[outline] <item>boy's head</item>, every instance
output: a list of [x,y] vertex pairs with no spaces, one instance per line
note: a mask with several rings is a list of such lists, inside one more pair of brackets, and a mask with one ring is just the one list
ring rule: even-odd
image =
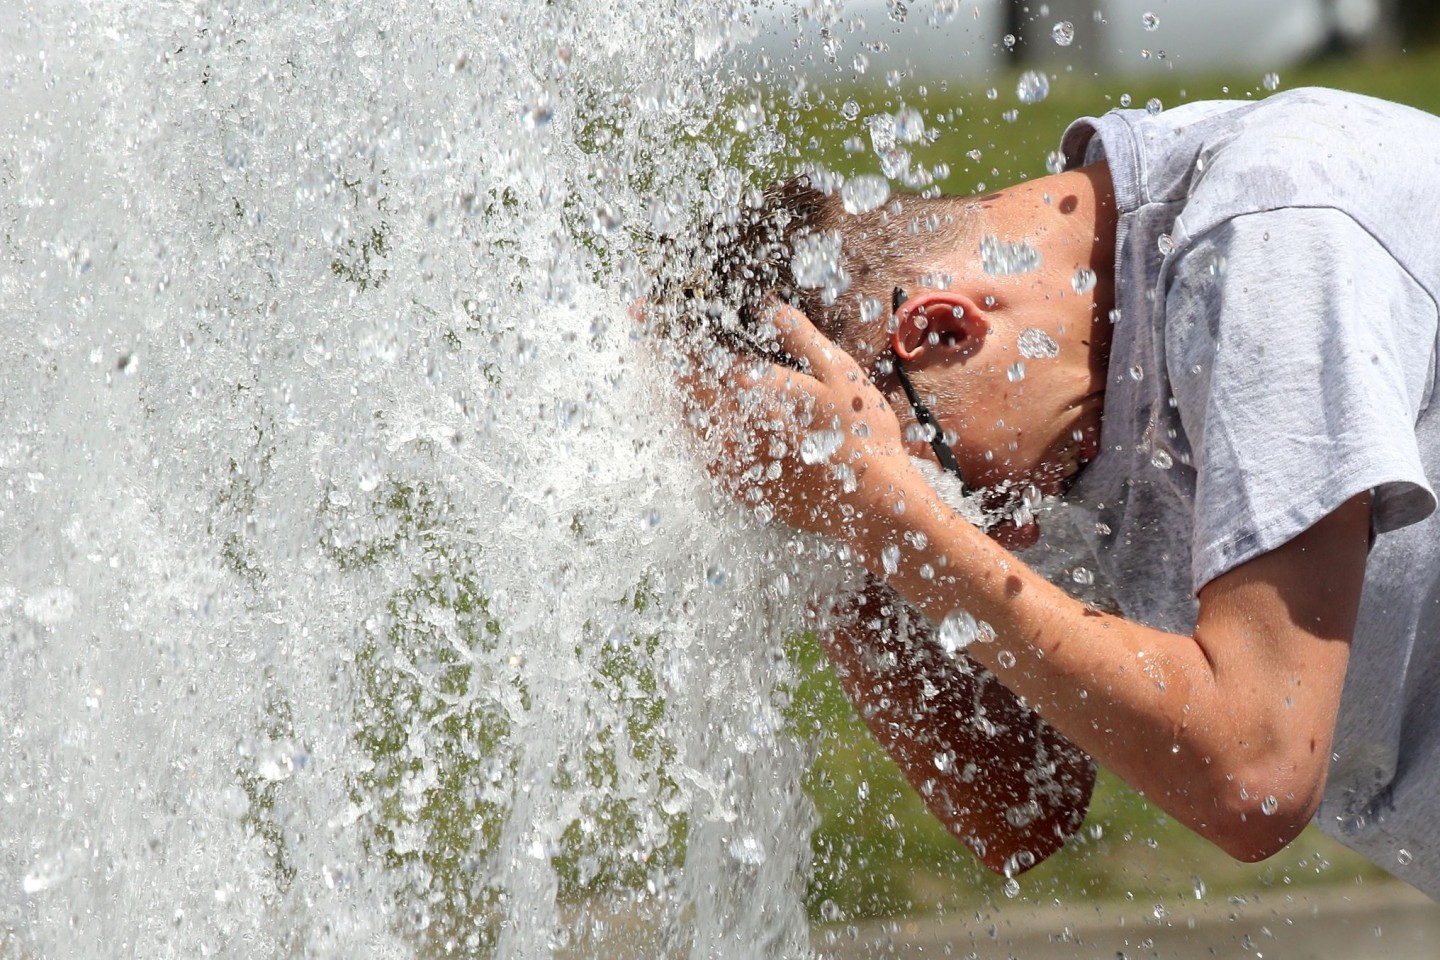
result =
[[718,228],[701,242],[700,259],[710,262],[709,276],[695,281],[691,289],[703,299],[735,310],[734,323],[743,331],[763,331],[769,308],[777,296],[802,310],[822,332],[869,368],[890,349],[892,292],[897,287],[905,290],[948,285],[950,279],[939,272],[937,256],[962,246],[971,203],[967,198],[896,195],[880,208],[854,213],[847,211],[839,192],[826,193],[802,176],[780,182],[759,194],[754,205],[743,208],[736,222]]
[[[696,261],[710,265],[683,285],[689,311],[715,325],[722,339],[761,342],[776,298],[792,303],[873,376],[890,399],[916,455],[931,456],[926,441],[892,368],[898,355],[918,392],[938,417],[969,482],[986,488],[1034,480],[1055,490],[1095,448],[1108,337],[1109,268],[1095,262],[1113,254],[1082,195],[1097,185],[1081,171],[1029,183],[981,199],[897,194],[877,209],[849,213],[839,192],[824,192],[804,178],[784,181],[763,192],[737,219],[704,237]],[[1084,269],[1096,276],[1090,286],[1076,281]]]

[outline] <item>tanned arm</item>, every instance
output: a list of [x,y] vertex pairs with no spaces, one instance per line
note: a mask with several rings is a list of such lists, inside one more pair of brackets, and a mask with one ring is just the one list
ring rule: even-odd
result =
[[[695,370],[680,379],[695,405],[691,425],[725,446],[711,467],[741,497],[766,500],[783,521],[848,543],[866,567],[935,623],[961,609],[992,625],[996,641],[971,645],[968,652],[1065,736],[1182,822],[1241,860],[1259,860],[1279,850],[1310,821],[1323,791],[1333,730],[1358,607],[1369,543],[1369,495],[1356,496],[1294,540],[1219,577],[1201,590],[1197,627],[1192,635],[1170,634],[1098,612],[1065,595],[949,509],[909,461],[894,413],[851,358],[819,334],[804,316],[785,306],[776,327],[784,350],[802,360],[809,373],[746,362],[729,369],[721,386]],[[844,440],[827,463],[808,463],[796,454],[808,429],[836,429]],[[892,574],[881,561],[883,548],[908,541],[926,545],[903,549]]]
[[1089,758],[1026,707],[990,673],[969,657],[947,654],[934,639],[928,621],[880,583],[872,579],[848,625],[824,638],[824,646],[842,686],[864,721],[936,818],[993,872],[1017,875],[1057,851],[1083,822],[1096,775]]

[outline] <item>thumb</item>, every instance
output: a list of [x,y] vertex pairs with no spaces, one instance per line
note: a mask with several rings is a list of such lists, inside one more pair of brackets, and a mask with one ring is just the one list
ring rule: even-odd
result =
[[822,334],[802,311],[788,304],[781,304],[776,312],[774,321],[778,342],[788,355],[807,364],[812,374],[823,382],[833,382],[853,372],[860,372],[855,360]]

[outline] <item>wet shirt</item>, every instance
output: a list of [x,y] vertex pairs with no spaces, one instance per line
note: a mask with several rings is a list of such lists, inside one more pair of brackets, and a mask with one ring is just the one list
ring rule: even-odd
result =
[[1434,489],[1440,478],[1440,411],[1434,410],[1440,253],[1440,119],[1408,108],[1336,91],[1301,89],[1254,102],[1201,102],[1161,112],[1119,111],[1073,123],[1062,142],[1070,166],[1107,159],[1119,208],[1115,322],[1099,454],[1081,476],[1070,499],[1098,567],[1127,616],[1159,628],[1191,633],[1199,588],[1216,577],[1292,539],[1355,495],[1371,491],[1374,537],[1318,824],[1326,831],[1429,894],[1440,899],[1440,522]]

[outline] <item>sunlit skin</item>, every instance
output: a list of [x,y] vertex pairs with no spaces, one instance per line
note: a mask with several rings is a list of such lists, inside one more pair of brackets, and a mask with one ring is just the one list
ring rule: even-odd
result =
[[[728,442],[711,469],[741,497],[766,500],[780,521],[847,543],[876,580],[935,622],[960,609],[992,625],[997,639],[967,650],[1057,730],[1181,821],[1241,860],[1263,859],[1282,848],[1308,823],[1321,797],[1368,551],[1369,496],[1358,496],[1288,543],[1204,585],[1193,635],[1166,633],[1096,611],[1064,594],[947,507],[909,458],[929,453],[924,444],[906,443],[897,410],[904,398],[883,395],[866,375],[871,357],[856,358],[823,337],[795,308],[778,307],[776,335],[807,372],[745,362],[718,384],[697,374],[682,376],[682,385]],[[974,250],[936,251],[936,271],[951,275],[946,289],[906,288],[901,337],[924,306],[927,332],[940,331],[913,359],[917,387],[930,394],[972,483],[1029,480],[1054,490],[1094,452],[1102,410],[1115,225],[1104,168],[1089,168],[1022,185],[985,199],[983,231],[1009,240],[1027,240],[1041,253],[1043,267],[1031,274],[990,278],[973,266]],[[878,643],[862,625],[828,643],[852,697],[863,706],[891,703],[889,747],[914,784],[934,777],[923,762],[937,740],[959,741],[985,760],[995,745],[965,733],[967,719],[884,697],[886,690],[917,688],[925,664],[918,658],[910,675],[887,674],[864,654]],[[1073,831],[1089,793],[1080,765],[1070,765],[1082,795],[1048,811],[1026,836],[995,828],[994,846],[1035,850],[1037,836]],[[952,786],[973,809],[946,822],[960,837],[987,829],[1010,798]],[[795,452],[810,423],[837,427],[846,439],[829,464],[806,464]],[[1044,329],[1061,347],[1055,360],[1027,360],[1024,380],[1009,380],[1021,329]],[[902,549],[899,567],[887,573],[881,551],[922,533],[926,547]],[[1079,265],[1093,269],[1101,283],[1082,297],[1070,283]],[[755,469],[743,449],[760,449],[763,467],[782,448],[776,477]],[[857,482],[837,481],[836,461],[849,465]],[[988,845],[987,864],[998,870],[1004,859]]]
[[[917,385],[932,395],[943,424],[960,439],[955,447],[964,474],[975,486],[992,487],[1007,479],[1035,481],[1045,492],[1058,492],[1061,478],[1074,474],[1082,461],[1094,455],[1102,406],[1113,294],[1114,212],[1104,165],[1020,185],[981,200],[982,232],[1033,246],[1043,254],[1038,271],[1006,276],[986,276],[972,248],[940,252],[932,273],[951,278],[947,288],[906,287],[908,297],[898,312],[900,341],[913,358],[906,365]],[[1059,347],[1055,358],[1025,358],[1017,342],[1025,330],[1040,330]],[[1076,293],[1072,281],[1082,267],[1095,275],[1095,286],[1084,294]],[[896,410],[907,410],[903,396],[896,392],[890,398]],[[919,442],[910,452],[923,456],[927,447]],[[1023,363],[1023,375],[1013,379],[1015,363]]]

